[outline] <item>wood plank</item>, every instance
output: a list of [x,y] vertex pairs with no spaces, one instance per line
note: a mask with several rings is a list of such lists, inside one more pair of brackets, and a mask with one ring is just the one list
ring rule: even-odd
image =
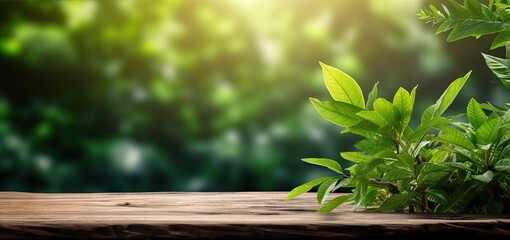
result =
[[12,192],[0,192],[0,239],[67,238],[164,238],[187,239],[292,239],[300,238],[307,239],[405,238],[410,237],[451,238],[480,236],[505,239],[510,237],[510,215],[430,214],[402,214],[351,212],[349,207],[342,207],[331,213],[319,214],[315,212],[318,206],[313,193],[308,193],[293,200],[284,202],[285,192],[236,192],[194,193],[172,192],[144,193],[98,193],[52,194]]

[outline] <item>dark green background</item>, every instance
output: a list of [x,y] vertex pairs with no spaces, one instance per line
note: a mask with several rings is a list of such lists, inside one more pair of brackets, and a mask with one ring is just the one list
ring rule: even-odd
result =
[[[421,7],[441,1],[375,0],[323,0],[319,1],[223,0],[156,0],[52,1],[21,0],[17,1],[0,1],[0,190],[55,192],[112,191],[202,191],[287,190],[311,178],[328,174],[327,170],[323,170],[299,161],[301,157],[327,157],[340,160],[338,153],[352,148],[353,138],[338,135],[341,129],[321,119],[308,101],[308,97],[328,98],[318,61],[340,68],[354,77],[367,93],[377,81],[383,96],[390,97],[400,84],[409,90],[418,84],[417,109],[432,104],[450,82],[473,68],[474,73],[452,108],[452,112],[462,112],[471,96],[481,101],[508,102],[506,93],[486,67],[479,52],[487,52],[492,38],[468,39],[453,43],[446,43],[446,35],[434,36],[434,28],[418,21],[416,15]],[[504,56],[500,50],[490,54]]]

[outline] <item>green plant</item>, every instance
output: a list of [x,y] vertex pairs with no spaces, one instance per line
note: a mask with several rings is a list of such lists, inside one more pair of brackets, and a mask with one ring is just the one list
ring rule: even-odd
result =
[[[506,103],[506,108],[498,108],[489,103],[480,104],[472,98],[467,109],[468,124],[457,123],[456,125],[463,131],[462,135],[454,129],[440,138],[444,143],[448,143],[454,146],[451,150],[459,158],[472,164],[473,178],[486,183],[479,191],[486,195],[478,194],[488,205],[471,206],[473,210],[480,208],[488,212],[501,212],[503,208],[503,202],[508,202],[510,193],[509,160],[509,119],[510,112],[508,108],[510,104]],[[434,25],[439,24],[436,34],[450,31],[447,40],[451,42],[468,37],[474,37],[478,38],[484,35],[497,34],[492,43],[490,50],[505,46],[507,58],[501,58],[482,53],[487,65],[499,79],[503,86],[510,90],[510,69],[509,65],[510,47],[510,0],[489,0],[487,5],[476,0],[466,0],[461,4],[451,0],[442,6],[443,11],[439,11],[435,6],[430,5],[428,9],[421,10],[417,17]],[[492,115],[486,116],[483,109],[492,111]],[[499,112],[502,116],[495,113]]]
[[[499,213],[510,210],[505,204],[510,197],[510,110],[496,107],[490,104],[481,104],[471,98],[466,111],[467,123],[452,121],[460,115],[448,117],[441,116],[451,104],[469,77],[470,73],[452,82],[436,103],[430,106],[422,113],[420,124],[415,128],[409,127],[416,94],[416,87],[410,92],[402,88],[398,89],[391,101],[377,97],[377,83],[369,94],[366,103],[361,88],[350,76],[340,70],[321,63],[326,86],[335,101],[320,101],[311,97],[311,102],[323,118],[345,129],[341,132],[359,135],[364,138],[353,145],[360,151],[340,153],[343,158],[354,163],[346,173],[335,160],[311,158],[302,161],[328,168],[336,172],[337,176],[318,178],[295,188],[287,194],[286,201],[319,185],[316,198],[321,206],[318,212],[328,212],[342,204],[352,203],[354,211],[360,206],[377,211],[421,212],[478,212]],[[444,14],[432,6],[418,14],[420,18],[440,25],[437,32],[452,30],[448,39],[453,41],[470,36],[478,36],[499,32],[493,44],[493,49],[505,45],[509,48],[510,34],[506,10],[510,5],[501,1],[490,1],[489,7],[473,0],[465,0],[464,6],[452,1],[444,7]],[[506,87],[510,89],[510,72],[508,60],[484,54],[488,65]],[[328,194],[344,186],[354,188],[351,193],[326,201]],[[491,115],[486,115],[485,111],[490,111]]]
[[[409,125],[413,109],[417,87],[410,92],[400,87],[391,101],[377,96],[377,83],[369,94],[366,104],[361,88],[350,76],[340,70],[321,63],[326,85],[334,101],[322,101],[312,98],[310,100],[319,113],[327,120],[344,128],[342,132],[360,135],[364,138],[355,144],[359,152],[343,152],[340,156],[354,163],[349,169],[349,174],[345,173],[336,161],[328,159],[302,159],[306,162],[326,167],[339,174],[339,176],[325,177],[316,179],[295,188],[285,198],[290,199],[309,190],[316,185],[320,185],[317,195],[318,202],[324,205],[318,211],[329,211],[343,203],[353,203],[353,210],[361,205],[371,207],[379,205],[379,210],[404,210],[426,212],[431,211],[432,207],[428,200],[430,197],[447,200],[446,196],[435,186],[448,180],[444,179],[459,169],[468,169],[466,165],[455,162],[440,150],[430,148],[436,144],[433,140],[434,136],[429,134],[431,130],[445,128],[454,117],[441,117],[454,99],[468,78],[469,73],[453,82],[435,104],[431,105],[422,115],[421,124],[413,130]],[[325,200],[329,193],[343,186],[355,187],[353,193],[338,197],[326,203]]]
[[[502,116],[493,111],[488,117],[484,112],[481,105],[475,99],[471,99],[467,108],[467,113],[468,123],[463,123],[457,122],[453,123],[459,128],[444,128],[444,133],[436,139],[444,144],[442,148],[447,151],[454,154],[458,161],[464,163],[470,167],[453,178],[460,182],[464,182],[471,177],[474,181],[470,183],[462,183],[457,191],[465,191],[462,195],[460,206],[476,212],[480,212],[501,213],[504,209],[504,203],[510,196],[510,172],[510,110],[505,111]],[[461,211],[462,207],[455,209],[447,209],[445,210]],[[472,189],[476,190],[474,194],[470,192]]]

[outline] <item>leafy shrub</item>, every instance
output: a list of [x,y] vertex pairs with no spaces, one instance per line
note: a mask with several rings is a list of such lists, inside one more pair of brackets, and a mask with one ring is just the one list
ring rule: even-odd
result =
[[[342,204],[353,204],[353,211],[362,206],[375,211],[419,212],[470,212],[499,213],[509,210],[507,204],[510,197],[510,110],[488,104],[481,104],[474,99],[470,100],[466,110],[467,122],[454,121],[459,115],[446,117],[442,116],[453,101],[469,77],[470,73],[452,82],[438,100],[421,114],[421,123],[415,128],[409,126],[416,95],[416,86],[410,92],[400,87],[391,101],[378,97],[377,83],[368,95],[366,103],[361,88],[349,75],[336,68],[321,63],[325,84],[334,101],[322,101],[312,98],[311,102],[323,118],[344,128],[342,132],[359,135],[363,138],[353,145],[360,151],[340,153],[343,158],[354,163],[345,172],[335,160],[318,158],[307,158],[302,161],[332,169],[338,176],[317,178],[295,188],[287,195],[286,200],[293,198],[318,186],[317,199],[320,205],[319,212],[328,212]],[[499,32],[491,47],[507,46],[510,39],[509,26],[506,22],[510,17],[506,10],[510,4],[492,0],[488,7],[474,0],[466,0],[463,6],[453,1],[440,12],[433,5],[419,14],[420,19],[442,24],[438,28],[438,33],[451,30],[448,40],[453,41],[470,36],[478,36]],[[508,60],[488,55],[484,55],[489,67],[509,89],[510,72]],[[342,187],[353,187],[352,192],[327,201],[327,195]]]

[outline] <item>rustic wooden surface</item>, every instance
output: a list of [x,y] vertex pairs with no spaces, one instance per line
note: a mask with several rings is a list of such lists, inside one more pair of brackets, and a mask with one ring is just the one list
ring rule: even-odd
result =
[[314,194],[310,193],[284,203],[285,192],[188,193],[103,193],[51,194],[8,192],[0,192],[0,238],[6,239],[71,238],[128,238],[223,239],[344,239],[367,238],[388,239],[413,237],[437,239],[480,236],[505,239],[510,239],[510,215],[410,214],[400,214],[353,212],[347,207],[342,207],[329,214],[319,214],[315,212],[317,205]]

